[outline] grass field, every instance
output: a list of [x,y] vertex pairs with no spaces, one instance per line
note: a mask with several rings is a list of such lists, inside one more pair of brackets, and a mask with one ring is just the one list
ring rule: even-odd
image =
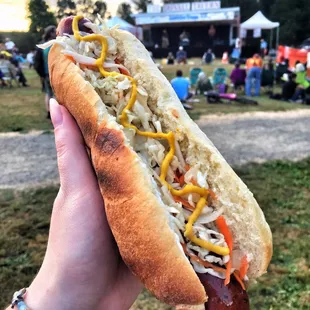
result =
[[[294,309],[298,310],[309,309],[310,301],[310,249],[309,245],[310,215],[310,158],[297,163],[285,162],[272,162],[260,165],[249,165],[239,168],[237,172],[253,192],[264,211],[273,233],[274,243],[274,253],[268,274],[262,277],[249,291],[252,309],[263,309],[273,310]],[[20,287],[27,286],[36,273],[41,263],[46,245],[51,207],[57,192],[56,186],[47,188],[24,191],[4,190],[0,192],[0,308],[4,307],[10,299],[13,290]],[[132,309],[136,310],[161,309],[171,309],[159,303],[145,291],[139,297]]]
[[[50,130],[52,127],[49,120],[46,119],[46,113],[44,105],[44,95],[41,91],[41,87],[39,79],[34,71],[25,69],[25,73],[31,87],[27,88],[0,89],[0,132],[8,132],[13,131],[26,132],[32,130]],[[194,110],[189,113],[194,120],[205,114],[226,113],[239,113],[251,111],[283,111],[304,108],[308,107],[300,105],[271,100],[264,94],[258,98],[259,106],[246,106],[235,103],[225,105],[221,104],[211,105],[206,103],[206,99],[202,96],[196,97],[201,101],[194,104]],[[184,76],[189,76],[189,71],[196,65],[174,66],[163,65],[162,71],[170,81],[175,75],[176,70],[180,68],[184,71]],[[203,66],[202,69],[209,75],[211,75],[215,67],[220,66],[220,63],[216,62],[213,66]],[[232,71],[232,66],[226,66],[228,72]],[[199,66],[197,59],[196,66]]]

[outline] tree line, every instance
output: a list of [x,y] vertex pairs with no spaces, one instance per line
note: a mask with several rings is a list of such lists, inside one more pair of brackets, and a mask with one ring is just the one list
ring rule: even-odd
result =
[[[239,6],[241,9],[241,19],[243,21],[249,18],[259,10],[260,10],[271,20],[280,22],[280,40],[281,44],[292,45],[298,45],[304,40],[310,36],[310,22],[309,24],[310,9],[309,0],[221,0],[222,8]],[[29,32],[36,34],[42,34],[44,28],[50,25],[56,25],[57,21],[66,16],[78,14],[82,14],[95,22],[98,14],[107,18],[108,10],[107,4],[103,1],[99,0],[57,0],[56,12],[52,12],[44,0],[29,0],[28,5],[28,16],[31,22]],[[139,12],[145,12],[148,4],[152,4],[152,0],[132,0],[133,8],[126,0],[118,5],[117,15],[133,25],[134,23],[132,16],[133,10]],[[165,0],[164,3],[185,2],[195,2],[190,0]]]
[[[49,25],[55,25],[63,18],[67,16],[81,14],[92,21],[96,22],[98,18],[98,14],[103,17],[108,17],[108,8],[106,2],[99,0],[95,1],[91,0],[57,0],[56,10],[52,12],[44,0],[30,0],[28,4],[28,17],[30,20],[30,25],[29,32],[40,35],[42,34],[45,28]],[[117,10],[117,15],[128,22],[134,25],[134,20],[132,17],[133,9],[131,5],[125,1],[120,3]],[[146,12],[147,8],[147,5],[152,3],[152,0],[134,0],[132,1],[135,11],[140,12]]]

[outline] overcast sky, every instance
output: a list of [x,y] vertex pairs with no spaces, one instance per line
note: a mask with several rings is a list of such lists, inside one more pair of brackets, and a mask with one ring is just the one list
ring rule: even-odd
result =
[[[1,14],[0,23],[0,31],[7,31],[16,30],[23,31],[27,30],[29,26],[29,22],[26,18],[26,0],[0,0],[0,10]],[[122,0],[105,0],[108,6],[108,11],[115,15],[118,5],[122,2],[132,2],[129,0],[126,1]],[[58,0],[46,0],[51,6],[56,4]],[[153,4],[161,3],[161,0],[153,0]]]

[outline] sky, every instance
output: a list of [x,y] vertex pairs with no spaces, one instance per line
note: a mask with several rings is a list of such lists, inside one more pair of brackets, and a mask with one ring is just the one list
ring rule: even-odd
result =
[[[27,31],[29,26],[29,22],[26,17],[26,8],[27,0],[0,0],[0,10],[1,14],[0,23],[0,31],[10,31],[14,30],[21,31]],[[105,0],[108,6],[108,11],[115,15],[119,3],[124,2],[124,0]],[[46,0],[51,7],[57,4],[57,0]],[[160,3],[162,0],[155,0],[154,3]],[[127,2],[132,2],[128,0]]]

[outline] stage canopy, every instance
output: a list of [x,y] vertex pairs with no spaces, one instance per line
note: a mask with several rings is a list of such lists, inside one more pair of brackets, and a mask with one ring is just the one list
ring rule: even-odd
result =
[[277,22],[273,22],[269,20],[265,17],[261,11],[259,11],[249,19],[243,23],[241,24],[241,28],[245,29],[245,30],[264,29],[273,29],[278,27],[281,25]]

